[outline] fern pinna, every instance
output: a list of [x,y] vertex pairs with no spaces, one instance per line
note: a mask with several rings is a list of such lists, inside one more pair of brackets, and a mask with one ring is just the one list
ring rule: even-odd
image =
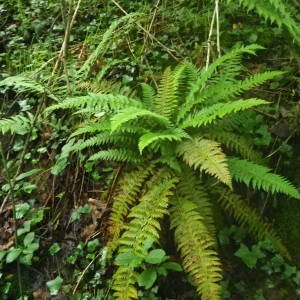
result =
[[[173,70],[166,68],[157,92],[149,85],[145,83],[141,85],[140,98],[113,94],[94,94],[68,99],[47,109],[48,112],[60,109],[74,109],[76,116],[81,115],[86,119],[71,136],[68,152],[60,155],[64,158],[72,152],[95,149],[87,160],[95,162],[106,160],[126,163],[122,177],[115,192],[110,221],[109,232],[111,236],[110,249],[120,254],[128,252],[133,257],[141,259],[145,256],[144,245],[150,237],[156,243],[159,239],[162,219],[168,216],[184,269],[190,276],[191,282],[203,299],[220,299],[220,281],[222,277],[221,263],[217,251],[212,208],[212,203],[219,199],[219,204],[255,237],[270,239],[281,253],[288,256],[285,248],[271,227],[261,219],[242,197],[232,193],[234,182],[242,182],[250,187],[273,193],[277,192],[300,199],[300,194],[287,180],[278,175],[270,173],[269,169],[256,163],[262,160],[244,139],[237,137],[230,129],[220,128],[221,122],[235,113],[269,103],[264,100],[255,98],[245,99],[239,98],[242,93],[265,82],[282,73],[274,71],[254,75],[243,80],[240,79],[242,54],[255,54],[261,47],[256,44],[244,47],[237,48],[221,57],[211,64],[207,70],[199,70],[190,63],[183,63]],[[117,269],[113,276],[113,287],[116,299],[138,299],[137,279],[139,266],[133,263],[121,264],[116,261]],[[213,191],[219,195],[212,198],[209,186],[214,186]],[[243,158],[229,157],[227,153],[235,153]],[[255,162],[248,161],[253,158]]]

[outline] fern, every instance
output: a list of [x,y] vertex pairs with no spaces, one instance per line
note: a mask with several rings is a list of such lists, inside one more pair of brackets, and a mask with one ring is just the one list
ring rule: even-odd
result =
[[148,110],[139,108],[131,107],[133,108],[127,108],[122,110],[111,118],[111,128],[112,132],[119,128],[122,125],[127,122],[136,119],[140,117],[146,117],[152,119],[157,122],[163,124],[166,128],[169,124],[169,120],[165,117],[157,113],[152,112]]
[[171,215],[171,228],[175,229],[175,239],[182,256],[184,269],[190,274],[193,283],[202,299],[212,300],[215,299],[220,299],[220,287],[219,282],[222,278],[221,273],[221,265],[216,253],[213,249],[214,245],[214,241],[209,231],[203,222],[203,218],[197,210],[197,206],[192,202],[186,199],[181,199],[180,198],[172,200]]
[[118,32],[117,29],[121,24],[125,24],[126,27],[129,27],[133,23],[128,21],[133,20],[141,14],[139,13],[131,13],[119,18],[111,24],[107,31],[104,34],[101,41],[97,47],[85,62],[78,72],[77,77],[82,79],[85,80],[90,71],[91,67],[95,64],[96,60],[102,55],[103,56],[109,48],[112,42],[118,40],[115,38],[111,38],[116,36]]
[[264,104],[268,104],[268,102],[260,99],[252,98],[254,99],[242,100],[237,100],[232,102],[215,104],[208,107],[205,107],[195,114],[187,117],[181,126],[182,128],[193,127],[198,127],[209,124],[218,118],[222,118],[226,115],[231,113],[240,111],[256,106]]
[[125,173],[119,183],[118,193],[114,197],[114,201],[112,207],[112,211],[110,217],[110,224],[109,231],[111,238],[109,245],[113,251],[116,247],[121,233],[125,228],[125,221],[131,208],[136,203],[144,182],[149,175],[153,167],[151,165],[145,168],[143,166],[137,170]]
[[102,160],[120,162],[142,163],[142,157],[138,155],[138,152],[132,151],[130,149],[120,148],[121,149],[116,149],[102,150],[90,156],[89,161],[95,161]]
[[167,68],[164,73],[162,77],[161,83],[158,89],[158,91],[154,101],[155,107],[155,111],[161,115],[169,119],[172,117],[173,113],[176,108],[178,103],[177,92],[177,83],[174,77],[173,73],[170,68]]
[[229,172],[225,155],[222,151],[219,144],[211,140],[200,138],[195,138],[190,141],[186,141],[179,144],[176,150],[179,156],[182,156],[184,161],[191,167],[195,169],[204,170],[209,174],[216,177],[216,178],[230,187],[231,187],[231,176]]
[[[207,70],[203,69],[198,78],[196,82],[192,85],[188,94],[186,98],[186,102],[182,106],[180,111],[177,116],[177,122],[179,122],[185,117],[187,113],[191,112],[193,107],[197,104],[204,102],[205,99],[200,92],[205,91],[205,88],[209,80],[215,76],[219,76],[216,72],[217,68],[223,68],[226,64],[236,71],[234,74],[235,76],[239,69],[240,61],[243,54],[246,53],[254,55],[255,51],[263,49],[261,46],[254,44],[251,45],[237,48],[220,57],[214,62],[211,64]],[[229,75],[225,74],[225,79]],[[224,78],[223,76],[219,78]]]
[[239,154],[244,158],[258,163],[263,161],[261,154],[253,149],[253,146],[245,137],[234,134],[234,133],[223,130],[222,126],[214,126],[203,131],[203,136],[208,138],[209,137],[225,146],[229,150]]
[[44,86],[35,80],[31,78],[30,77],[31,74],[24,74],[22,75],[10,76],[1,81],[0,82],[0,87],[9,86],[7,87],[12,87],[16,89],[21,93],[28,93],[45,94],[50,98],[57,101],[57,98]]
[[[291,35],[299,45],[300,41],[300,27],[299,25],[291,15],[291,13],[294,9],[288,2],[281,0],[268,0],[264,1],[256,0],[237,0],[240,4],[249,10],[254,10],[261,16],[267,20],[277,23],[278,26],[284,25],[288,30]],[[228,3],[232,2],[232,0],[227,0]]]
[[155,91],[151,86],[145,83],[142,83],[141,86],[141,100],[145,107],[146,108],[150,110],[154,109],[153,108],[154,103]]
[[[159,221],[164,215],[168,213],[168,200],[172,193],[176,180],[176,178],[172,177],[168,171],[161,169],[152,179],[152,184],[148,191],[141,197],[139,203],[133,207],[128,217],[132,220],[128,224],[127,229],[123,234],[119,240],[119,253],[130,252],[139,257],[144,257],[146,254],[144,249],[144,245],[147,239],[151,238],[155,241],[157,241],[159,236],[160,225]],[[112,287],[116,292],[114,295],[116,299],[137,299],[137,294],[133,285],[136,281],[134,268],[127,266],[120,266],[113,276],[114,281]],[[129,295],[127,291],[131,291]]]
[[279,175],[271,173],[269,168],[255,164],[246,160],[242,160],[237,158],[232,158],[228,160],[230,172],[235,180],[239,182],[244,182],[247,186],[251,185],[254,189],[256,188],[261,189],[265,191],[273,193],[280,192],[293,197],[300,200],[300,194],[298,190],[287,180]]
[[161,141],[165,140],[170,141],[180,141],[183,139],[190,138],[188,134],[184,131],[176,128],[172,129],[168,129],[164,131],[158,132],[153,132],[147,133],[141,136],[138,145],[140,153],[148,146],[154,142],[157,141]]
[[[242,54],[253,54],[262,47],[253,45],[234,49],[212,63],[207,70],[199,70],[190,63],[184,63],[176,67],[173,71],[169,68],[165,71],[156,93],[152,87],[146,84],[141,85],[140,99],[119,94],[90,94],[86,96],[69,98],[49,108],[48,113],[61,109],[70,109],[85,120],[71,135],[72,139],[66,144],[58,163],[65,167],[69,153],[84,150],[91,154],[89,161],[113,161],[125,163],[131,171],[125,171],[115,194],[109,223],[110,243],[111,250],[121,255],[128,253],[142,260],[146,254],[145,245],[147,238],[158,242],[162,218],[168,216],[172,228],[175,232],[175,240],[182,257],[183,265],[202,299],[220,299],[221,266],[215,250],[216,242],[212,208],[215,204],[214,199],[218,197],[221,205],[254,235],[259,238],[269,238],[283,254],[285,250],[271,226],[265,223],[246,205],[239,198],[223,189],[224,184],[232,190],[232,179],[243,182],[250,186],[272,192],[281,192],[299,199],[300,194],[286,179],[271,173],[269,169],[248,161],[234,158],[228,159],[222,148],[257,162],[261,159],[245,139],[234,134],[234,111],[242,115],[242,110],[268,103],[260,99],[236,100],[240,94],[283,73],[277,72],[267,72],[240,80]],[[138,265],[122,264],[116,259],[117,269],[113,276],[113,287],[115,299],[137,299],[138,293],[136,285]],[[214,189],[218,196],[211,197],[211,187],[206,183],[211,183],[212,177]],[[199,178],[199,171],[208,174]]]
[[0,120],[0,133],[4,134],[8,133],[12,134],[16,134],[23,135],[29,132],[30,130],[33,118],[33,114],[27,113],[28,117],[26,117],[21,115],[17,115],[9,118],[1,119]]
[[141,107],[141,103],[136,100],[123,95],[98,94],[91,93],[85,96],[67,98],[62,102],[52,106],[48,107],[45,111],[45,113],[50,113],[56,110],[63,109],[86,108],[84,107],[96,108],[107,112],[111,111],[115,111],[129,106],[137,107]]
[[263,73],[259,73],[249,77],[243,80],[235,80],[234,83],[230,82],[230,83],[222,81],[222,80],[217,84],[210,85],[205,89],[201,95],[202,97],[211,103],[216,103],[222,100],[227,101],[241,95],[245,91],[249,90],[260,85],[273,78],[284,74],[284,72],[276,71],[268,71]]
[[244,227],[258,240],[262,240],[267,239],[271,241],[276,249],[285,257],[289,258],[290,260],[290,256],[285,246],[283,245],[281,240],[273,228],[271,224],[264,221],[260,218],[258,213],[253,209],[248,206],[245,202],[241,200],[240,196],[228,191],[225,191],[223,188],[223,191],[218,199],[218,201],[221,205],[225,211],[232,215],[239,224]]

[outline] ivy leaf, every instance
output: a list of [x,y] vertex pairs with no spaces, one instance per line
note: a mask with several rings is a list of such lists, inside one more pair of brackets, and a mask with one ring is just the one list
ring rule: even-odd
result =
[[54,243],[49,249],[49,253],[53,256],[54,255],[58,252],[59,252],[61,248],[58,243]]
[[153,286],[153,285],[157,278],[157,274],[155,269],[149,269],[145,270],[140,274],[138,278],[138,282],[139,286],[143,286],[147,289],[148,289]]
[[56,278],[50,281],[46,282],[46,284],[50,292],[50,296],[51,295],[53,296],[58,294],[63,282],[63,279],[59,276],[56,277]]
[[164,263],[160,266],[166,269],[179,272],[183,271],[183,270],[180,264],[179,264],[175,262],[168,262]]
[[265,255],[260,249],[258,246],[253,246],[252,248],[252,252],[246,245],[242,244],[241,245],[238,251],[235,252],[235,256],[236,256],[242,259],[243,262],[251,269],[256,266],[258,258],[259,259],[265,257]]
[[10,263],[14,261],[18,258],[22,251],[22,250],[18,248],[15,248],[11,247],[6,257],[6,263]]
[[29,232],[24,238],[23,242],[25,247],[26,247],[30,244],[31,244],[34,239],[35,235],[35,233],[33,232]]

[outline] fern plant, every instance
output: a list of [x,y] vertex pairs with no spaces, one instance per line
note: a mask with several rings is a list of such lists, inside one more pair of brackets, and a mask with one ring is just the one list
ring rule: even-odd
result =
[[[183,63],[173,70],[166,68],[157,91],[145,83],[141,85],[140,98],[113,94],[89,94],[85,96],[67,99],[47,109],[47,113],[60,109],[72,109],[86,120],[71,135],[67,152],[60,155],[65,159],[72,152],[85,151],[89,153],[88,161],[96,163],[104,160],[125,163],[122,175],[114,195],[109,229],[110,237],[109,247],[112,253],[131,253],[135,257],[145,258],[144,247],[148,239],[159,240],[162,220],[167,215],[170,219],[170,229],[174,230],[174,238],[182,259],[182,265],[202,299],[220,299],[220,281],[222,277],[221,263],[217,251],[212,205],[215,199],[219,199],[218,203],[256,238],[269,238],[281,253],[288,257],[286,249],[270,225],[264,222],[247,203],[242,197],[234,193],[233,181],[245,183],[249,187],[273,193],[279,192],[300,200],[300,193],[285,179],[278,175],[271,173],[269,169],[249,159],[259,157],[246,140],[235,136],[233,132],[219,129],[221,122],[235,113],[260,105],[267,105],[267,101],[255,98],[245,99],[240,98],[242,93],[283,73],[279,72],[267,72],[240,80],[242,54],[255,54],[261,47],[256,44],[244,47],[237,48],[219,58],[205,70],[199,70],[190,63]],[[137,266],[130,263],[118,266],[113,276],[113,287],[116,299],[137,299]],[[219,196],[211,199],[211,190]]]

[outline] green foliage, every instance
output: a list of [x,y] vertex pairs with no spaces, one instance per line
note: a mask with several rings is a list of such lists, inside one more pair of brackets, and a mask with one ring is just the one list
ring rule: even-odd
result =
[[[175,233],[175,240],[181,255],[184,269],[191,276],[191,281],[203,299],[219,299],[220,292],[221,266],[216,250],[211,199],[207,196],[211,189],[206,184],[207,180],[216,179],[216,184],[224,183],[232,190],[232,179],[245,182],[248,186],[261,187],[268,191],[279,192],[298,197],[298,192],[287,180],[277,175],[269,173],[269,169],[254,164],[246,165],[247,161],[228,158],[220,143],[212,138],[218,139],[218,132],[214,134],[222,120],[230,118],[230,114],[268,103],[258,98],[240,100],[241,93],[266,81],[282,73],[278,72],[270,72],[254,75],[243,80],[237,79],[241,71],[240,64],[243,53],[253,54],[262,47],[255,45],[237,48],[221,57],[211,64],[207,70],[198,70],[189,63],[180,64],[173,72],[169,67],[164,73],[156,94],[149,85],[142,84],[141,100],[122,95],[106,94],[93,94],[86,96],[69,98],[47,109],[47,113],[62,109],[73,109],[76,115],[87,116],[87,112],[94,112],[94,116],[81,125],[72,135],[77,141],[70,140],[69,150],[66,154],[100,146],[95,153],[89,156],[88,161],[116,161],[130,163],[129,173],[125,168],[123,178],[118,185],[110,219],[111,251],[117,251],[117,257],[115,262],[118,267],[113,276],[113,287],[115,299],[138,299],[137,283],[150,288],[157,278],[156,270],[146,269],[142,276],[139,276],[138,269],[147,256],[145,249],[148,239],[158,242],[163,217],[169,215],[171,226]],[[287,252],[280,240],[271,227],[267,224],[250,208],[228,191],[224,194],[220,187],[215,191],[221,195],[219,203],[257,238],[269,238],[279,250],[287,256]],[[225,147],[238,152],[247,157],[256,157],[255,153],[241,142],[229,131],[230,140],[224,142]],[[203,181],[196,180],[194,174],[206,173],[209,177],[202,175]],[[228,85],[235,86],[235,82],[238,87],[223,91]],[[239,168],[245,168],[244,172],[239,172]],[[261,169],[254,171],[254,166]],[[263,177],[260,170],[264,170]]]
[[[278,26],[284,25],[295,40],[299,45],[300,41],[299,36],[300,31],[300,27],[292,16],[292,14],[294,9],[291,3],[281,0],[271,0],[265,1],[253,0],[255,1],[249,0],[239,0],[238,2],[244,7],[250,10],[254,10],[261,16],[267,20],[277,23]],[[228,3],[232,2],[232,0],[227,0]]]

